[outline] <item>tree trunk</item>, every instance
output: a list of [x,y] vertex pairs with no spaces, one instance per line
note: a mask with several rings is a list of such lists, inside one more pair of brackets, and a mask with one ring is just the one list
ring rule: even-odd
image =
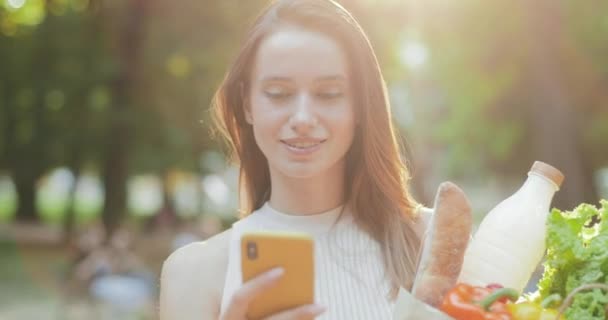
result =
[[173,228],[177,226],[179,217],[177,215],[175,203],[171,195],[170,184],[170,171],[166,167],[162,174],[163,199],[163,203],[161,208],[157,214],[153,217],[151,221],[152,221],[156,230],[160,227],[165,228]]
[[35,186],[35,177],[30,176],[28,177],[19,177],[15,176],[16,189],[18,196],[18,201],[17,218],[19,221],[28,222],[36,221],[38,217],[37,216],[37,212],[35,204],[36,193]]
[[566,178],[561,190],[555,197],[554,206],[563,209],[571,209],[582,202],[596,203],[597,195],[593,181],[593,171],[585,161],[585,155],[583,154],[580,124],[576,110],[576,102],[562,79],[568,76],[560,62],[560,53],[563,49],[559,40],[564,38],[563,23],[558,2],[546,0],[528,2],[528,30],[531,30],[528,41],[530,48],[530,81],[536,95],[531,104],[533,153],[537,160],[545,161],[555,166],[565,174]]
[[[86,146],[90,144],[89,135],[78,134],[70,136],[69,147],[70,154],[67,165],[75,176],[75,182],[71,187],[67,211],[63,223],[63,240],[66,245],[70,245],[73,241],[76,222],[75,202],[76,198],[77,184],[80,177],[86,154]],[[86,84],[80,86],[75,105],[79,106],[69,114],[70,120],[73,124],[72,130],[75,132],[86,132],[88,123],[91,119],[90,109],[86,108],[90,85]],[[93,0],[89,2],[86,13],[88,16],[86,25],[88,36],[93,39],[102,32],[101,27],[102,20],[98,14],[100,7],[100,2]],[[90,64],[96,64],[95,58],[91,58],[93,59],[86,61]]]
[[127,149],[128,130],[122,126],[114,124],[110,137],[110,141],[116,141],[110,144],[107,150],[104,169],[105,202],[102,219],[106,231],[106,235],[109,239],[118,226],[126,213],[126,200],[127,160]]
[[76,212],[75,211],[75,197],[77,189],[78,180],[80,176],[80,162],[78,158],[73,164],[69,166],[73,174],[74,174],[75,180],[70,190],[69,194],[67,210],[63,223],[63,239],[64,243],[68,245],[72,242],[74,233]]
[[124,28],[119,28],[118,50],[117,54],[121,63],[121,72],[112,84],[115,102],[112,106],[112,116],[107,139],[106,157],[104,161],[104,183],[106,196],[102,219],[105,227],[107,238],[111,236],[126,214],[126,183],[128,175],[128,156],[131,140],[131,121],[130,112],[133,102],[131,98],[135,77],[137,73],[138,60],[143,39],[143,35],[147,0],[131,0],[127,6],[128,13],[124,22]]
[[[33,123],[31,140],[25,143],[16,139],[14,129],[12,135],[13,141],[9,142],[11,149],[8,155],[11,169],[19,198],[17,214],[17,220],[26,221],[37,221],[39,217],[35,203],[36,197],[36,182],[51,166],[47,143],[51,139],[48,120],[48,113],[44,97],[47,91],[48,78],[45,77],[49,72],[53,56],[49,55],[50,44],[48,39],[52,39],[51,35],[54,27],[52,18],[48,11],[43,23],[38,27],[39,33],[36,37],[43,40],[37,42],[36,52],[34,56],[31,70],[35,70],[42,76],[32,79],[32,85],[36,98],[32,112]],[[15,122],[21,121],[15,114],[10,114]],[[8,93],[15,95],[17,89]],[[48,0],[45,3],[45,11],[48,7]],[[14,106],[10,103],[8,109]],[[13,97],[12,103],[17,100]]]

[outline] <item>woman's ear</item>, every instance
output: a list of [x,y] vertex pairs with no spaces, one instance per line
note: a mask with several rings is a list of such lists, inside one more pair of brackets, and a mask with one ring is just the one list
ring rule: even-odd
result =
[[240,86],[240,91],[241,99],[243,103],[243,108],[245,119],[248,124],[253,125],[253,119],[251,114],[250,101],[248,93],[246,92],[244,84],[241,81]]

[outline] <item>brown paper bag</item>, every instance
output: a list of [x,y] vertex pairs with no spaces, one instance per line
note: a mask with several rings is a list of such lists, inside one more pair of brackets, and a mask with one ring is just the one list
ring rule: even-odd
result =
[[453,318],[413,297],[406,289],[400,288],[393,314],[393,320],[454,320]]

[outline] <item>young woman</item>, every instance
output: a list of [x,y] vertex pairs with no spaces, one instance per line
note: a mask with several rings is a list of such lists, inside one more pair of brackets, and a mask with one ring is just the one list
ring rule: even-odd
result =
[[204,242],[192,244],[173,253],[164,264],[161,283],[161,319],[244,320],[250,301],[280,278],[282,270],[273,270],[245,283],[241,283],[238,239],[244,231],[262,229],[303,231],[312,234],[315,240],[315,305],[304,306],[273,316],[268,319],[307,319],[318,316],[322,319],[390,319],[397,289],[411,287],[425,217],[418,217],[418,207],[408,192],[409,173],[401,156],[396,131],[393,125],[385,84],[374,52],[364,32],[349,12],[332,0],[279,0],[270,5],[256,21],[214,98],[214,106],[220,128],[227,138],[240,165],[241,219],[231,229]]

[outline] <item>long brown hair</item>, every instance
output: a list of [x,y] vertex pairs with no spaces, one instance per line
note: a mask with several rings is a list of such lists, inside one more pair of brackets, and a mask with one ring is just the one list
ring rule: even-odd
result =
[[392,296],[396,294],[398,287],[411,288],[420,241],[414,227],[416,219],[415,204],[407,189],[410,176],[401,154],[396,131],[393,124],[385,83],[375,54],[365,33],[349,12],[332,0],[279,0],[274,2],[258,17],[214,98],[214,108],[218,129],[226,137],[237,160],[240,164],[240,177],[239,186],[241,214],[246,215],[261,207],[270,197],[270,176],[267,160],[255,142],[252,127],[245,121],[246,93],[249,89],[252,66],[257,49],[262,39],[281,26],[293,25],[322,33],[332,37],[342,48],[348,57],[352,79],[355,114],[358,124],[353,143],[346,156],[345,192],[346,198],[357,223],[377,241],[381,244],[384,264],[388,277],[393,285]]

